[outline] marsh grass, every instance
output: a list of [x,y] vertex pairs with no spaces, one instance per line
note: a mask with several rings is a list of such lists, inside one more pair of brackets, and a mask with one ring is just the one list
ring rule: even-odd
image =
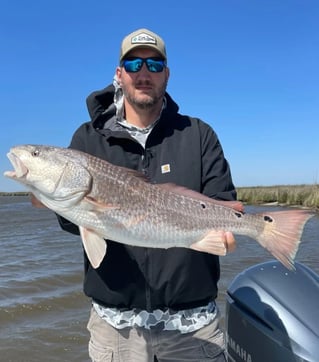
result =
[[0,192],[0,196],[29,196],[30,194],[29,192],[19,191],[14,191],[12,192]]
[[[267,186],[243,187],[237,187],[237,194],[238,200],[251,205],[255,205],[271,203],[283,205],[307,207],[317,209],[319,212],[319,184],[314,184],[310,185],[289,185]],[[29,192],[0,192],[0,196],[28,196]]]
[[319,184],[314,184],[312,185],[287,185],[271,186],[241,187],[237,188],[237,195],[238,199],[246,203],[254,205],[269,203],[275,203],[292,206],[299,206],[319,209]]

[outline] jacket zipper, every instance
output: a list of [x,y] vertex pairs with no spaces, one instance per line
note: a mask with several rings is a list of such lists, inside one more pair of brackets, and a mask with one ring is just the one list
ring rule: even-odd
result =
[[[145,283],[145,294],[146,310],[148,311],[152,311],[151,292],[151,291],[148,280],[150,277],[149,273],[150,273],[151,268],[150,267],[150,254],[148,249],[145,249],[145,275],[149,278],[146,278]],[[152,154],[150,150],[146,148],[145,147],[142,157],[141,162],[142,160],[142,171],[144,175],[149,176],[149,170],[150,160],[152,156]]]

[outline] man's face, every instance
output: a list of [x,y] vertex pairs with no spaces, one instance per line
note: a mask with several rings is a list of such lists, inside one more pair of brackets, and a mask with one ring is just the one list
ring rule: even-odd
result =
[[[169,70],[166,66],[162,72],[150,72],[147,68],[146,64],[144,63],[138,72],[128,72],[122,67],[117,67],[116,71],[117,77],[126,99],[131,105],[143,109],[150,109],[157,105],[162,99],[165,93],[166,88],[169,75]],[[145,48],[140,48],[131,51],[125,58],[131,58],[135,57],[144,58],[158,58],[159,56],[157,52],[153,50]]]

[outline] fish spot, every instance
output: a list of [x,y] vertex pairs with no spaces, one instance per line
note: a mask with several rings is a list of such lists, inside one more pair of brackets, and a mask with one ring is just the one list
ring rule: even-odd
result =
[[236,217],[237,216],[239,218],[241,218],[243,215],[241,213],[236,212],[234,213]]
[[264,221],[267,222],[271,222],[269,223],[273,222],[273,220],[270,216],[266,215],[264,217]]
[[202,203],[200,203],[201,206],[204,210],[206,208],[206,204]]

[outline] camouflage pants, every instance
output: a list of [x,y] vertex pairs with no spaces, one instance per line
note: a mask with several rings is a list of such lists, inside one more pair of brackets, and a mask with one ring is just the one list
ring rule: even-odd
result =
[[162,362],[226,362],[224,351],[224,339],[222,331],[219,328],[217,319],[208,325],[194,332],[183,334],[177,331],[164,331],[159,328],[153,328],[149,330],[141,327],[131,328],[126,328],[119,330],[111,326],[97,315],[96,311],[92,307],[90,319],[88,323],[88,329],[90,333],[89,350],[90,359],[94,362],[151,362],[155,361]]

